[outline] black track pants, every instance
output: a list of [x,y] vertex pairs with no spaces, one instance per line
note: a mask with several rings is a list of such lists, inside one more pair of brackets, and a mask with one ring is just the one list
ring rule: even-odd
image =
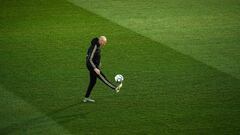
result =
[[89,97],[94,86],[95,86],[97,79],[98,78],[105,84],[111,88],[115,90],[116,86],[110,82],[102,72],[100,72],[100,75],[97,75],[95,71],[93,69],[89,69],[90,80],[88,88],[86,92],[86,93],[85,97]]

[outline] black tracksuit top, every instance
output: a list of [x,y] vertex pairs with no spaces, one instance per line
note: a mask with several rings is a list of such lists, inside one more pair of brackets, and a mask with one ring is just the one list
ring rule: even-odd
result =
[[91,42],[91,44],[89,48],[88,49],[87,53],[86,62],[88,69],[100,68],[99,67],[101,57],[101,54],[100,45],[98,41],[100,39],[96,38],[93,38]]

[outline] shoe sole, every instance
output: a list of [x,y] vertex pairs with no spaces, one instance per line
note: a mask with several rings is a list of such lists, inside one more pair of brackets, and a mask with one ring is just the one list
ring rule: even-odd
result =
[[81,101],[85,103],[90,102],[91,103],[95,103],[95,101]]

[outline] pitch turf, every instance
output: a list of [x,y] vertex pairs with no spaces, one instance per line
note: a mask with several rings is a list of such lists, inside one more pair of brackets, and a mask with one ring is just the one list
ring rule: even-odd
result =
[[[207,63],[208,59],[197,59],[202,53],[193,53],[198,51],[198,47],[193,49],[187,45],[186,50],[180,50],[170,43],[177,42],[170,39],[181,39],[178,34],[167,36],[167,27],[162,39],[165,44],[161,44],[161,40],[151,40],[158,27],[154,28],[152,33],[144,33],[144,23],[135,28],[127,27],[119,20],[124,19],[123,11],[118,19],[119,23],[109,18],[113,11],[115,6],[110,6],[108,0],[108,7],[103,13],[100,9],[97,13],[90,9],[87,2],[79,6],[64,0],[28,0],[24,1],[10,0],[0,0],[0,23],[0,134],[24,135],[47,134],[125,134],[238,134],[240,130],[240,99],[239,69],[235,68],[239,66],[238,56],[239,30],[238,18],[229,21],[229,25],[222,34],[217,35],[217,39],[221,39],[221,45],[232,44],[225,49],[224,45],[212,54],[207,51],[203,57],[209,58],[209,61],[216,59],[215,63]],[[85,67],[85,60],[86,50],[92,37],[103,34],[108,37],[110,43],[103,49],[102,56],[103,70],[111,80],[116,73],[122,73],[125,78],[123,89],[119,94],[115,94],[101,83],[97,84],[92,96],[97,102],[93,104],[85,104],[81,103],[88,81],[88,73]],[[201,34],[207,36],[200,40],[199,44],[212,39],[211,34],[219,29],[210,24]],[[224,6],[222,12],[232,11],[239,11],[238,7],[232,8],[235,1],[222,1]],[[179,45],[183,43],[190,44],[193,39],[197,46],[198,41],[194,40],[196,35],[182,38]],[[218,61],[223,53],[232,65],[221,68],[225,61]],[[141,7],[143,3],[128,4],[129,1],[125,1],[127,4],[121,10],[128,9],[132,7]],[[175,13],[175,8],[170,8],[171,4],[165,4],[165,8],[161,10]],[[221,19],[215,19],[214,24],[225,24]],[[131,12],[125,12],[125,20],[131,17]],[[141,8],[142,14],[149,13],[148,9]],[[175,20],[171,19],[163,23],[173,24]],[[196,21],[189,18],[187,26]],[[211,42],[205,45],[208,50],[210,44],[216,42]],[[215,6],[208,6],[210,12]],[[162,4],[155,1],[152,8],[157,4]],[[191,3],[182,8],[191,7]],[[194,33],[194,29],[189,31],[184,32]],[[229,67],[233,67],[230,73]],[[168,31],[174,32],[172,28]],[[197,29],[199,25],[193,27]],[[210,57],[215,55],[220,57]],[[172,3],[178,2],[173,0]],[[119,10],[117,6],[115,10]]]

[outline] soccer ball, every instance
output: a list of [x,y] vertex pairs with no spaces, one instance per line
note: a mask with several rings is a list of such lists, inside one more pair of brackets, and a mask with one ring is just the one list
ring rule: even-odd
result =
[[117,74],[115,77],[115,81],[119,83],[123,81],[124,79],[124,78],[121,74]]

